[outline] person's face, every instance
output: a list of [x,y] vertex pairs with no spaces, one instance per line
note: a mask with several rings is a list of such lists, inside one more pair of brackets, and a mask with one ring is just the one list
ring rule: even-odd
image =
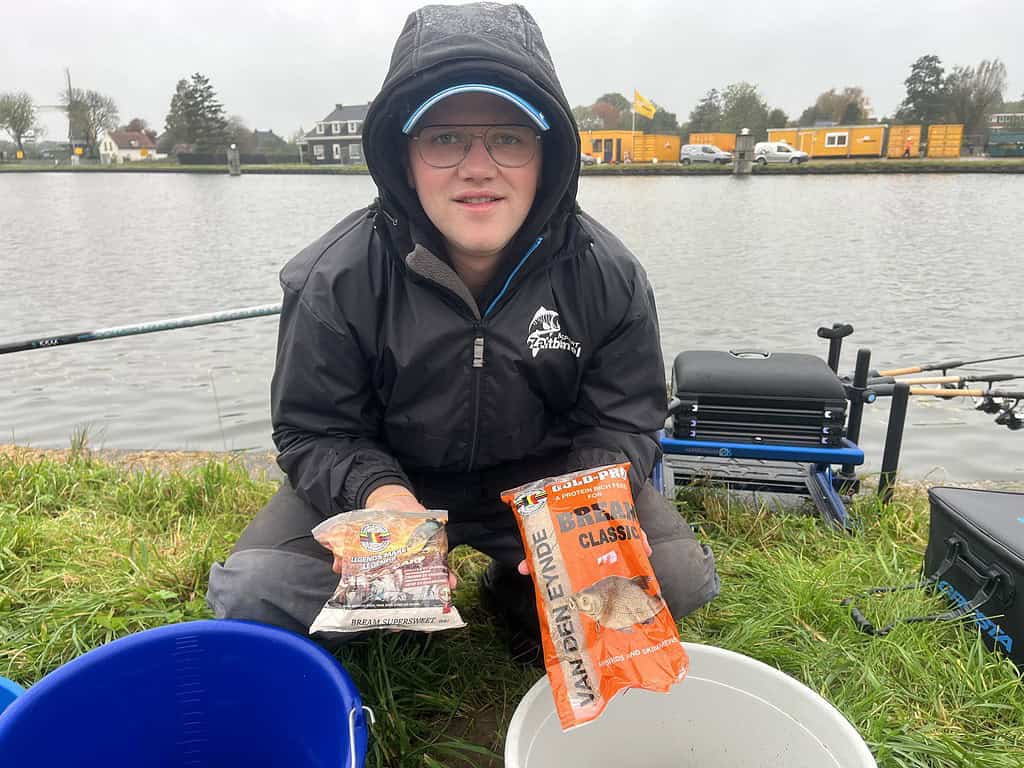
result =
[[[471,258],[496,255],[504,249],[526,219],[534,200],[542,168],[541,148],[538,141],[532,159],[521,167],[503,167],[494,161],[484,144],[482,135],[488,126],[530,126],[529,117],[505,99],[488,94],[468,93],[449,97],[431,108],[419,121],[413,135],[417,136],[432,126],[470,126],[468,131],[476,135],[466,156],[455,167],[437,168],[425,162],[418,146],[425,137],[408,142],[409,183],[416,191],[424,211],[446,240],[450,250]],[[531,125],[530,140],[536,135]]]

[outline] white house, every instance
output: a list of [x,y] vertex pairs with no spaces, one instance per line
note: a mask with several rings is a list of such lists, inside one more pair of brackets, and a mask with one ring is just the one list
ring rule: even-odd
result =
[[99,151],[101,162],[108,164],[148,160],[165,159],[166,155],[157,153],[154,141],[146,133],[131,131],[113,131],[102,136],[99,141]]
[[322,120],[317,121],[314,128],[298,141],[299,145],[304,148],[313,164],[360,164],[365,162],[362,149],[362,126],[370,104],[350,105],[336,104],[335,109]]

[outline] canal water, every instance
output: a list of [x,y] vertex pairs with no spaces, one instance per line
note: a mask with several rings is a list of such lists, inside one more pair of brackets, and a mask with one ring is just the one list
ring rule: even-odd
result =
[[[1024,256],[1024,176],[954,175],[883,175],[879,176],[669,177],[582,178],[579,201],[632,248],[646,268],[657,294],[666,367],[678,352],[689,349],[756,349],[826,354],[826,344],[814,335],[818,326],[847,321],[857,330],[847,341],[841,367],[852,372],[857,347],[871,348],[874,368],[1024,352]],[[369,176],[217,176],[174,174],[39,174],[0,175],[0,342],[53,333],[77,331],[280,301],[277,272],[289,257],[375,194]],[[272,450],[268,400],[276,334],[275,316],[226,324],[0,356],[0,442],[66,448],[74,432],[87,428],[93,447],[192,450]],[[997,481],[1024,484],[1024,431],[1011,432],[965,402],[917,399],[911,402],[900,467],[905,477],[941,482]],[[863,441],[870,471],[879,467],[888,400],[866,409]],[[1024,359],[972,369],[1024,373]]]

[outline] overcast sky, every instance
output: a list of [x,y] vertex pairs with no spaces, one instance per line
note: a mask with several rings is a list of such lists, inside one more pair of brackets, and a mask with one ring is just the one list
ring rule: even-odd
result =
[[[744,79],[756,83],[769,102],[796,118],[825,89],[860,84],[866,91],[876,116],[892,114],[902,99],[910,64],[920,55],[936,53],[947,68],[999,57],[1009,70],[1007,99],[1019,99],[1024,88],[1024,0],[863,0],[841,3],[824,0],[789,0],[775,4],[634,0],[629,2],[530,0],[524,3],[541,26],[571,104],[589,104],[608,90],[630,95],[635,88],[684,120],[706,90]],[[363,103],[373,97],[383,80],[392,47],[408,13],[423,3],[389,0],[316,2],[312,0],[225,2],[217,0],[106,0],[96,3],[65,0],[5,0],[2,13],[3,43],[0,47],[0,91],[26,90],[41,104],[56,104],[67,65],[75,87],[96,89],[116,99],[123,123],[138,115],[161,131],[176,81],[197,70],[209,77],[228,113],[242,116],[250,127],[271,128],[287,138],[301,125],[308,130],[337,103]],[[51,138],[66,136],[66,123],[57,112],[40,114]]]

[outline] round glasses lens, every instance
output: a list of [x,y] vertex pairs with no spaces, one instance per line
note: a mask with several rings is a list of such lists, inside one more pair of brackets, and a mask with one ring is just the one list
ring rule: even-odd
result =
[[509,167],[520,167],[530,162],[536,150],[537,137],[531,129],[520,126],[497,126],[487,129],[486,144],[492,157],[497,164]]
[[418,142],[421,156],[426,163],[435,167],[451,167],[457,165],[465,157],[467,141],[471,141],[471,137],[466,130],[448,126],[425,127],[420,133]]

